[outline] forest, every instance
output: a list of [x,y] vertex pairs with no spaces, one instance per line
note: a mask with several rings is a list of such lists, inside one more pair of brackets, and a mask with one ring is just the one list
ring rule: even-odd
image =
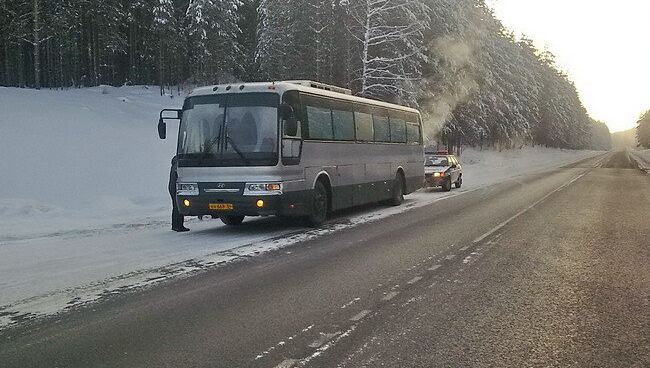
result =
[[307,79],[351,88],[355,94],[416,107],[422,110],[428,138],[456,148],[463,145],[513,148],[528,144],[574,149],[610,149],[611,142],[608,127],[589,116],[572,81],[556,64],[552,52],[537,49],[531,40],[516,38],[495,16],[483,0],[89,0],[0,0],[0,85],[33,88],[74,88],[101,85],[147,84],[160,86],[162,94],[180,93],[192,86],[236,82]]

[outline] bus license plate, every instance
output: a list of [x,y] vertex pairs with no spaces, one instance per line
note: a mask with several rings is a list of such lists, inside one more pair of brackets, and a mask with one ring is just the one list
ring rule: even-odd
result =
[[233,204],[227,203],[219,203],[215,204],[209,204],[209,209],[212,210],[233,210],[234,208]]

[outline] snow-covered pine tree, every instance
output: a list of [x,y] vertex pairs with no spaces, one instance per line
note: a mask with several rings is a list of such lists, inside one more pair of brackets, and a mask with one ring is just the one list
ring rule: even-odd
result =
[[333,60],[332,56],[334,47],[333,38],[335,22],[333,14],[333,0],[298,0],[290,2],[279,0],[261,0],[259,8],[260,26],[258,30],[258,50],[256,58],[264,79],[276,80],[281,79],[314,79],[330,83],[333,73]]
[[186,14],[188,21],[188,33],[191,44],[189,52],[191,65],[195,82],[202,83],[218,83],[233,80],[237,71],[242,68],[236,64],[241,60],[242,49],[239,43],[241,31],[238,22],[239,15],[238,8],[243,4],[238,0],[191,0]]
[[241,68],[237,73],[238,77],[242,80],[248,82],[259,80],[259,66],[256,60],[256,54],[258,46],[258,39],[257,35],[260,19],[258,13],[258,9],[260,4],[260,0],[242,0],[242,4],[239,8],[239,27],[241,31],[238,42],[242,51],[240,54],[241,58],[236,64]]
[[20,62],[22,58],[22,52],[19,51],[22,40],[28,35],[29,8],[25,6],[26,4],[11,0],[0,0],[0,42],[2,42],[3,68],[3,74],[2,82],[4,86],[15,85],[23,87],[25,84],[25,74],[23,66],[25,64]]
[[153,10],[154,19],[153,22],[153,27],[158,39],[158,83],[160,87],[161,96],[165,94],[165,60],[168,49],[171,45],[173,36],[176,29],[176,20],[174,16],[174,6],[172,0],[156,0],[156,4]]

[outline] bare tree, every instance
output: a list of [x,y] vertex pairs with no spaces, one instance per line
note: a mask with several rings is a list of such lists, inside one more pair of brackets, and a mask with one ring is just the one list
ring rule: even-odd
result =
[[358,0],[353,9],[351,18],[353,22],[350,26],[351,33],[361,45],[361,60],[358,78],[360,85],[360,94],[366,96],[390,98],[403,97],[414,92],[409,85],[420,77],[420,64],[426,60],[423,45],[423,32],[427,25],[429,9],[422,1],[414,0]]

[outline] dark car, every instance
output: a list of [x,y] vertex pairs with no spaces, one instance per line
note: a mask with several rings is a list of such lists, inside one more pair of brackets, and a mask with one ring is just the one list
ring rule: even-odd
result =
[[441,187],[446,191],[450,191],[452,188],[452,184],[457,188],[461,188],[463,179],[462,167],[457,158],[453,155],[437,152],[439,153],[429,153],[425,154],[425,187]]

